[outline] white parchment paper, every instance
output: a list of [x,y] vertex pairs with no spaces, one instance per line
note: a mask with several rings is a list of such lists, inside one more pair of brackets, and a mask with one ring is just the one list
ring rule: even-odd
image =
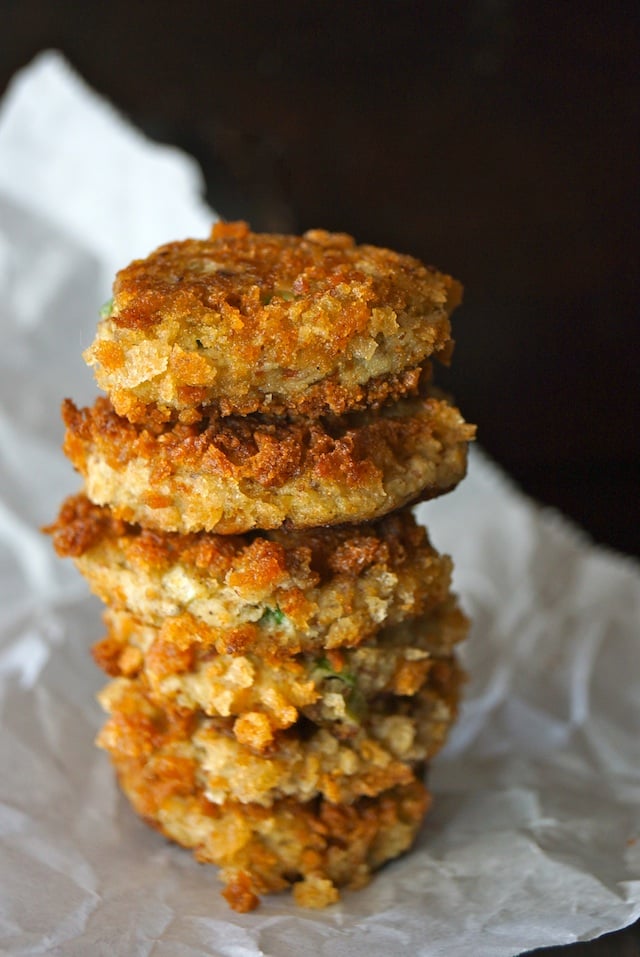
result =
[[168,955],[377,957],[388,954],[507,957],[529,948],[592,938],[640,917],[640,703],[636,677],[640,660],[640,572],[632,561],[594,548],[563,522],[526,499],[475,449],[468,478],[456,492],[419,510],[438,548],[456,559],[456,585],[475,624],[464,655],[471,674],[461,721],[430,776],[436,800],[416,850],[383,870],[368,888],[321,912],[298,910],[288,895],[269,898],[253,914],[235,915],[220,898],[216,873],[145,827],[118,793],[106,756],[91,743],[103,717],[93,697],[103,680],[90,659],[89,646],[102,635],[99,607],[71,565],[58,561],[37,527],[55,517],[60,501],[80,484],[58,449],[63,435],[57,410],[64,394],[86,403],[95,389],[79,353],[89,342],[116,269],[165,240],[207,234],[214,216],[203,204],[201,176],[193,161],[175,150],[149,143],[81,82],[56,53],[45,53],[13,81],[0,110],[0,771],[0,953],[15,955]]

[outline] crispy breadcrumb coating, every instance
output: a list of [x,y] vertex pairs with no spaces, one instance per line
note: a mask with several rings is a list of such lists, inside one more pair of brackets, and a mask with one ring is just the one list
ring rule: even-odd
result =
[[138,752],[129,754],[123,749],[111,755],[123,790],[143,820],[180,845],[193,850],[198,861],[219,865],[225,900],[235,911],[246,912],[258,906],[260,894],[279,892],[292,887],[295,902],[301,907],[322,908],[339,900],[338,888],[359,889],[368,884],[375,869],[406,851],[412,845],[431,800],[422,782],[416,779],[371,798],[361,798],[351,804],[335,804],[322,798],[303,803],[285,797],[269,807],[228,801],[221,805],[211,803],[205,796],[197,762],[190,756]]
[[62,411],[67,428],[64,451],[85,479],[87,496],[97,504],[109,504],[118,518],[150,528],[186,532],[204,529],[225,534],[241,533],[256,528],[303,527],[371,521],[415,501],[440,495],[455,487],[466,473],[467,443],[473,438],[474,428],[466,424],[457,409],[437,398],[401,400],[376,412],[366,411],[330,420],[284,420],[259,416],[208,420],[194,424],[170,424],[160,427],[134,425],[117,415],[104,397],[88,409],[80,410],[68,399]]
[[449,317],[463,295],[459,283],[408,256],[356,243],[350,236],[313,230],[300,237],[251,233],[245,223],[216,224],[209,239],[170,243],[120,271],[86,360],[107,395],[88,410],[64,402],[65,452],[85,481],[84,492],[67,500],[50,528],[58,554],[71,557],[105,604],[107,634],[93,649],[94,658],[112,679],[98,697],[109,716],[96,742],[111,756],[123,790],[144,820],[206,861],[218,865],[228,905],[241,913],[257,906],[259,894],[292,887],[297,904],[320,908],[337,901],[340,887],[361,888],[375,869],[411,846],[430,800],[420,776],[444,743],[457,711],[463,674],[453,651],[469,626],[451,591],[451,560],[437,553],[410,513],[411,504],[452,490],[465,474],[467,446],[476,431],[430,385],[433,358],[447,363],[453,349]]
[[[366,715],[370,702],[381,693],[412,697],[423,687],[431,670],[444,658],[451,656],[454,645],[465,636],[468,622],[452,598],[432,613],[379,631],[375,639],[341,651],[318,650],[314,653],[284,657],[281,650],[265,641],[257,648],[248,648],[244,654],[216,653],[211,629],[186,616],[168,620],[160,627],[149,625],[122,611],[109,610],[105,617],[109,632],[93,649],[95,661],[112,677],[143,677],[150,698],[162,709],[182,712],[201,711],[210,716],[241,718],[246,713],[261,728],[263,748],[270,746],[277,731],[290,727],[304,715],[318,725],[328,726],[340,721],[343,733],[356,728]],[[232,729],[236,737],[242,740],[248,728],[246,722],[236,720]]]
[[306,802],[320,795],[335,803],[348,803],[362,796],[374,796],[391,787],[410,781],[416,768],[440,751],[456,714],[462,673],[454,657],[440,658],[428,672],[420,690],[411,697],[380,693],[369,701],[359,723],[338,721],[322,726],[303,718],[289,729],[273,733],[266,714],[248,711],[238,718],[208,717],[201,712],[168,710],[156,704],[144,676],[113,679],[98,696],[103,707],[111,716],[99,735],[98,744],[117,757],[120,752],[189,756],[197,763],[207,799],[219,805],[231,800],[268,806],[284,796]]
[[415,393],[421,375],[432,354],[447,362],[452,348],[449,317],[463,296],[460,284],[409,256],[368,245],[359,246],[346,234],[312,230],[300,236],[252,233],[245,223],[216,224],[209,239],[191,239],[162,246],[145,259],[135,261],[116,275],[113,302],[99,324],[96,340],[84,354],[102,388],[108,392],[116,410],[136,422],[148,415],[149,405],[169,417],[177,411],[192,417],[197,407],[214,407],[224,414],[294,412],[315,417],[330,412],[339,414]]
[[186,615],[196,620],[188,627],[210,636],[205,642],[222,654],[254,653],[274,655],[358,645],[379,629],[423,613],[445,601],[451,581],[451,560],[433,550],[424,528],[418,525],[408,508],[374,523],[302,530],[276,530],[241,536],[225,536],[204,532],[185,534],[152,531],[116,519],[108,507],[93,505],[82,493],[65,501],[56,522],[48,528],[59,556],[71,556],[98,596],[111,607],[125,610],[149,624],[172,629],[172,619]]

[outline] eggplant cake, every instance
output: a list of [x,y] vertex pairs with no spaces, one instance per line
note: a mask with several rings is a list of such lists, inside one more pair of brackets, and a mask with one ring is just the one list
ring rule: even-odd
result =
[[245,223],[217,223],[208,239],[170,243],[119,272],[86,358],[106,394],[85,410],[64,401],[65,452],[84,480],[83,490],[66,500],[48,530],[59,555],[71,558],[104,604],[106,633],[92,653],[110,680],[98,698],[108,717],[97,741],[113,762],[122,789],[145,822],[217,867],[229,906],[242,913],[258,905],[260,895],[291,887],[298,905],[319,908],[337,901],[340,889],[364,887],[374,870],[411,847],[431,800],[424,784],[425,772],[456,718],[463,675],[454,652],[469,626],[451,589],[452,559],[437,552],[410,512],[413,503],[450,492],[465,475],[467,446],[475,430],[431,384],[433,359],[448,363],[452,353],[450,314],[462,298],[460,283],[411,257],[356,242],[345,234],[313,230],[301,237],[252,233]]

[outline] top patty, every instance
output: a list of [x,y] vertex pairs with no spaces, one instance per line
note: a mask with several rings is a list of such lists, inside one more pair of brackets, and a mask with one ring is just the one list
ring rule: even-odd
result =
[[461,284],[411,257],[368,245],[357,246],[351,236],[312,229],[301,237],[272,234],[253,234],[245,223],[216,224],[208,240],[187,240],[162,246],[146,259],[135,261],[116,276],[113,302],[98,327],[97,338],[84,356],[94,368],[98,384],[107,391],[118,414],[140,422],[154,406],[167,419],[181,413],[183,418],[195,415],[200,406],[211,406],[225,414],[275,413],[294,412],[310,416],[345,412],[415,393],[422,373],[428,374],[429,355],[447,361],[452,347],[449,316],[461,299]]

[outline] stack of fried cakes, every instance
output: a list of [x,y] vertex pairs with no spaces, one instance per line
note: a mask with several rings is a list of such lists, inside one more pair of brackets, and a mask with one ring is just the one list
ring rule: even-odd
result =
[[449,316],[462,294],[457,282],[407,256],[355,243],[349,236],[314,230],[301,237],[253,234],[244,223],[216,224],[209,239],[171,243],[119,273],[95,341],[85,355],[108,395],[82,411],[65,401],[66,453],[85,480],[83,492],[67,500],[51,530],[58,553],[71,556],[106,606],[107,636],[93,649],[97,663],[112,677],[99,699],[110,716],[97,741],[111,756],[123,790],[145,820],[204,860],[219,865],[228,903],[240,912],[256,906],[259,894],[292,886],[297,903],[322,907],[338,899],[338,887],[360,888],[374,869],[411,846],[430,800],[423,782],[425,766],[441,746],[456,713],[461,674],[453,652],[468,625],[451,592],[451,560],[437,553],[410,513],[411,504],[452,490],[465,473],[467,443],[474,433],[454,407],[430,388],[432,358],[448,361],[452,347]]

